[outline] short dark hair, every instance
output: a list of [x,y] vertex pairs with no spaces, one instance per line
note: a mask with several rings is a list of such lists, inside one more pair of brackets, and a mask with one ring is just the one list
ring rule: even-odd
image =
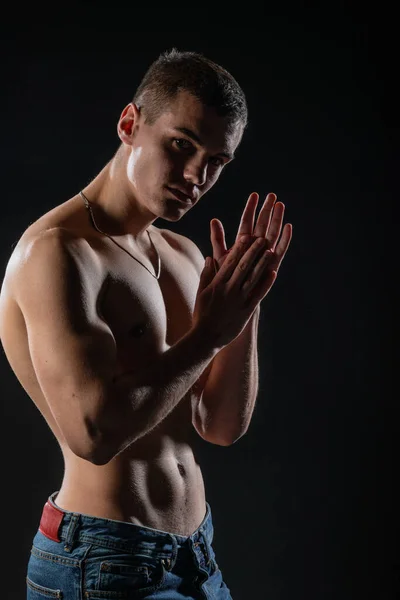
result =
[[151,124],[166,110],[169,104],[179,92],[185,90],[192,94],[204,104],[214,108],[219,116],[226,116],[231,124],[240,122],[244,129],[247,124],[248,113],[245,95],[238,83],[226,69],[199,53],[191,51],[179,51],[175,48],[161,54],[150,66],[139,85],[132,101],[142,108],[147,122]]

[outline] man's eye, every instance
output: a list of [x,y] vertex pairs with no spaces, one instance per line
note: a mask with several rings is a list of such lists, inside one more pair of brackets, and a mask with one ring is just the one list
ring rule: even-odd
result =
[[188,140],[181,138],[183,139],[174,139],[174,142],[178,148],[183,149],[189,149],[193,146],[192,145]]
[[223,160],[221,158],[215,157],[213,158],[211,158],[210,161],[213,165],[214,166],[218,167],[223,166]]

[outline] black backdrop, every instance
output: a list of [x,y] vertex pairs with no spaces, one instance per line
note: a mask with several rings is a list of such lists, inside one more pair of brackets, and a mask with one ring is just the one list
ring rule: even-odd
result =
[[[260,389],[250,431],[232,447],[222,448],[199,441],[198,450],[214,520],[216,556],[235,600],[255,598],[267,600],[393,598],[398,590],[399,556],[396,547],[396,532],[390,379],[392,363],[392,288],[396,273],[387,267],[393,250],[394,192],[387,180],[395,131],[390,105],[391,55],[386,33],[370,17],[339,14],[300,19],[280,16],[265,18],[262,30],[205,29],[199,33],[187,27],[162,33],[138,28],[134,19],[108,19],[106,10],[98,8],[68,22],[24,24],[24,28],[5,27],[3,35],[2,154],[2,182],[0,254],[2,277],[13,246],[25,228],[41,214],[72,196],[102,168],[117,148],[116,122],[123,107],[129,102],[144,71],[160,52],[171,47],[200,51],[229,69],[242,85],[249,101],[250,123],[234,164],[227,168],[220,181],[187,216],[177,223],[155,222],[192,238],[206,255],[210,253],[209,220],[217,216],[225,226],[228,245],[233,243],[242,209],[250,191],[275,192],[286,207],[286,221],[293,223],[293,240],[274,287],[263,303],[259,331]],[[37,410],[20,387],[2,353],[0,358],[3,488],[1,509],[7,569],[2,578],[2,599],[23,598],[26,565],[44,501],[61,483],[64,463],[56,442]]]

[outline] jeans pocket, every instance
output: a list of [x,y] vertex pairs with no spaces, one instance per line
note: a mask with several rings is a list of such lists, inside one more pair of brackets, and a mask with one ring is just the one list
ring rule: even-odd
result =
[[69,556],[63,556],[62,550],[56,542],[51,542],[51,544],[45,545],[46,550],[33,545],[31,551],[27,567],[26,580],[28,591],[28,600],[36,600],[39,598],[68,598],[74,593],[74,589],[79,587],[80,573],[80,559]]
[[39,585],[35,583],[26,576],[27,590],[27,600],[42,600],[46,599],[48,600],[52,598],[62,599],[63,595],[61,590],[56,590],[52,589]]
[[85,568],[86,574],[85,597],[93,599],[111,599],[116,598],[121,599],[138,598],[141,594],[145,595],[158,589],[163,585],[166,575],[166,571],[160,559],[142,555],[124,554],[117,554],[95,559],[91,558],[86,561]]

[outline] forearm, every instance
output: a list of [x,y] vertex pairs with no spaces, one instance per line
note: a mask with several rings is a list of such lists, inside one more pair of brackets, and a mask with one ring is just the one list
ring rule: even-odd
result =
[[250,423],[253,412],[258,391],[258,382],[259,376],[257,342],[259,315],[259,308],[257,308],[246,327],[238,337],[220,351],[214,358],[201,401],[198,408],[198,423],[204,438],[222,445],[229,445],[242,436],[246,431]]
[[99,452],[102,457],[101,462],[107,462],[136,440],[152,430],[169,414],[194,385],[219,350],[208,341],[198,329],[192,329],[164,353],[154,358],[149,366],[139,372],[126,373],[117,378],[112,384],[109,394],[110,398],[107,408],[104,412],[103,423],[99,428],[103,442]]

